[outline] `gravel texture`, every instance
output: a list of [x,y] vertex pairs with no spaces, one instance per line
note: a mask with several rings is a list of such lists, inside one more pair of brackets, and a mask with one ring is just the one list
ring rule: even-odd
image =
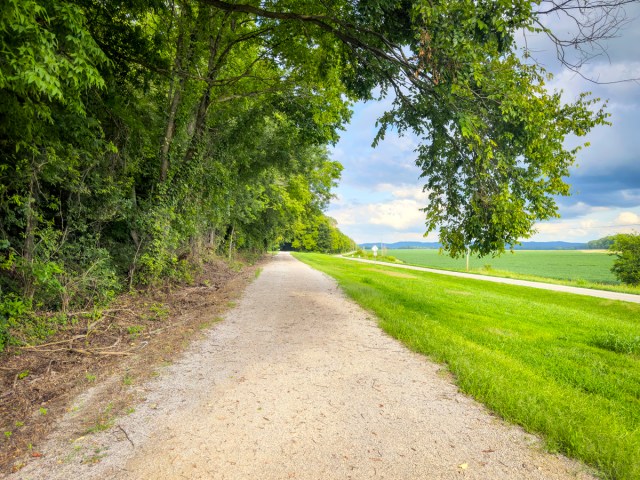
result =
[[380,331],[371,315],[346,298],[331,279],[285,254],[278,254],[248,288],[238,306],[179,360],[152,382],[140,387],[147,399],[132,414],[117,420],[109,431],[73,439],[64,438],[64,422],[38,459],[8,478],[35,479],[291,479],[591,479],[584,465],[542,451],[539,440],[516,427],[506,425],[471,399],[459,393],[441,367],[410,351]]

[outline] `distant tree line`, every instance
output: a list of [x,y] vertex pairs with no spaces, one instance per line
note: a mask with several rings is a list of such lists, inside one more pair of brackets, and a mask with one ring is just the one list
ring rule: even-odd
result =
[[605,237],[587,242],[587,249],[609,249],[614,242],[614,236],[607,236]]
[[338,229],[335,219],[323,215],[315,218],[314,221],[299,225],[295,228],[295,232],[291,246],[294,250],[310,252],[335,253],[342,253],[355,250],[356,246],[355,242]]

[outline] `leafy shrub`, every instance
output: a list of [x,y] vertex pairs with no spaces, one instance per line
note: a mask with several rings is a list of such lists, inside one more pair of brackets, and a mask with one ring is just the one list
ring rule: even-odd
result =
[[99,247],[98,238],[92,235],[86,235],[66,244],[61,248],[60,261],[64,266],[64,270],[59,271],[59,276],[61,287],[60,296],[61,310],[66,311],[70,308],[87,308],[92,305],[106,305],[121,289],[121,283],[118,277],[109,252],[104,248]]
[[610,248],[614,255],[617,257],[611,270],[621,282],[627,284],[635,286],[640,284],[640,234],[635,233],[633,234],[619,234],[614,236],[614,241]]
[[11,330],[17,327],[30,310],[30,305],[13,293],[7,294],[0,294],[0,352],[4,351],[5,347],[11,343]]

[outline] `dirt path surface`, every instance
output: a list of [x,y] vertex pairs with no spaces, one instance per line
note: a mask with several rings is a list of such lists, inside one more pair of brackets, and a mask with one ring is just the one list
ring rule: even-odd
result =
[[640,303],[640,295],[601,290],[538,282],[470,273],[442,270],[418,266],[397,264],[350,257],[340,257],[346,260],[379,265],[395,268],[427,272],[463,278],[515,285],[568,293],[574,294],[636,303]]
[[411,352],[381,332],[370,315],[344,297],[333,280],[283,253],[265,266],[261,276],[249,286],[237,308],[157,379],[144,387],[147,400],[109,430],[72,441],[59,437],[43,450],[45,455],[9,478],[40,479],[98,478],[103,479],[378,479],[565,479],[590,478],[583,467],[569,460],[541,452],[537,439],[496,419],[475,402],[460,394],[436,365]]

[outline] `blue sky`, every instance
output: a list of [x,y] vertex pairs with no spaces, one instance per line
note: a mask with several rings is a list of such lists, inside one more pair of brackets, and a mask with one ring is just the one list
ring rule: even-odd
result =
[[[581,242],[620,232],[640,231],[640,82],[599,85],[590,82],[561,66],[555,58],[555,48],[543,39],[528,37],[528,45],[535,53],[536,59],[555,75],[548,88],[563,91],[564,99],[573,100],[581,91],[591,91],[594,96],[609,100],[608,108],[613,126],[596,128],[584,139],[592,145],[581,151],[568,179],[572,196],[558,198],[560,218],[537,224],[537,233],[528,240],[537,241],[559,240]],[[387,102],[356,103],[351,122],[332,151],[332,157],[344,165],[342,179],[327,213],[338,221],[339,228],[357,242],[436,241],[437,231],[425,238],[424,214],[419,210],[427,201],[419,178],[420,170],[414,164],[417,139],[410,135],[401,137],[390,131],[376,149],[370,147],[376,132],[375,121],[385,110]],[[640,5],[627,11],[631,21],[616,38],[607,43],[607,53],[592,60],[581,71],[586,77],[605,82],[628,78],[640,78]],[[555,32],[569,28],[561,19],[553,20]]]

